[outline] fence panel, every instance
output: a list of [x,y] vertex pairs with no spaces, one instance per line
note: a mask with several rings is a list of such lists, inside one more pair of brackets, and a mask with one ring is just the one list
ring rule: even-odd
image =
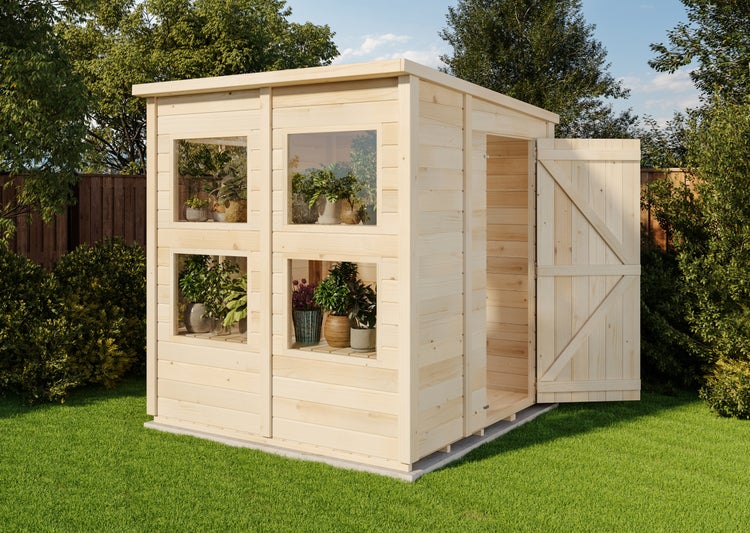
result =
[[[17,230],[9,243],[12,250],[31,259],[49,269],[57,259],[80,244],[87,243],[91,244],[109,237],[121,237],[128,243],[138,243],[145,247],[146,226],[145,222],[146,180],[144,175],[109,175],[91,174],[82,176],[75,190],[77,203],[49,223],[43,223],[37,214],[28,219],[22,216],[16,220]],[[15,187],[3,188],[1,192],[3,206],[14,200]],[[0,183],[4,184],[12,178],[0,175]],[[16,176],[15,183],[20,184],[22,178]]]

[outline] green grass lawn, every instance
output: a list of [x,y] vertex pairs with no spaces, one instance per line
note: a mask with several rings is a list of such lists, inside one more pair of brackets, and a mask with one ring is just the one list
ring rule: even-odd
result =
[[750,524],[750,422],[715,418],[697,398],[645,394],[642,402],[565,405],[480,448],[458,463],[424,476],[413,484],[365,473],[341,470],[325,465],[287,459],[252,450],[228,447],[217,443],[145,429],[145,396],[143,383],[133,381],[114,391],[80,391],[64,405],[26,407],[11,399],[0,400],[0,531],[347,531],[746,531]]

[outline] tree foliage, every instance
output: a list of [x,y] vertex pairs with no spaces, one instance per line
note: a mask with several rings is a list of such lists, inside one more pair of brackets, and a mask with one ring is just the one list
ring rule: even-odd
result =
[[43,0],[22,0],[0,3],[0,173],[24,174],[22,185],[17,186],[10,181],[6,187],[18,187],[14,201],[0,205],[0,231],[5,238],[13,229],[13,218],[35,212],[48,221],[71,200],[70,187],[76,180],[76,175],[81,159],[85,126],[86,90],[79,76],[73,73],[68,56],[54,30],[54,23],[60,12],[54,3]]
[[81,6],[84,15],[71,13],[63,25],[65,37],[76,64],[94,98],[89,118],[88,142],[91,148],[87,156],[91,171],[143,172],[145,168],[145,101],[130,96],[133,83],[140,83],[254,72],[328,64],[338,53],[329,27],[294,23],[287,20],[291,13],[284,0],[145,0],[137,4],[132,0],[85,0]]
[[750,161],[746,156],[750,151],[750,104],[739,105],[718,102],[706,110],[689,138],[688,151],[691,170],[696,179],[696,200],[698,217],[693,217],[691,234],[687,236],[684,230],[678,233],[681,268],[696,300],[691,312],[695,331],[701,339],[712,347],[717,356],[750,360],[750,271],[747,267],[750,262]]
[[696,86],[709,101],[715,96],[720,96],[725,102],[744,103],[750,90],[750,5],[746,0],[681,0],[687,10],[688,22],[679,24],[668,33],[669,44],[652,44],[651,48],[658,56],[648,63],[657,71],[673,73],[682,67],[698,63],[690,75]]
[[750,148],[750,104],[732,104],[717,98],[693,116],[686,133],[686,155],[689,171],[693,177],[692,183],[677,187],[662,183],[650,188],[648,200],[661,223],[672,232],[674,249],[679,267],[679,278],[673,282],[684,288],[685,295],[681,302],[682,312],[690,326],[690,334],[702,346],[709,377],[703,395],[714,406],[722,405],[720,412],[737,414],[744,411],[744,417],[750,416],[750,406],[737,407],[738,411],[726,408],[727,402],[735,401],[725,395],[732,389],[725,380],[745,380],[744,388],[750,389],[750,373],[742,374],[750,361],[750,271],[747,267],[750,262],[750,161],[746,156]]
[[447,18],[448,26],[440,35],[454,48],[452,54],[441,57],[449,72],[461,78],[560,114],[558,131],[561,136],[588,137],[626,137],[637,119],[629,111],[617,116],[601,98],[626,98],[629,92],[607,72],[606,51],[600,42],[593,38],[593,26],[586,23],[581,13],[581,0],[459,0],[457,7],[449,7]]
[[641,142],[641,166],[655,168],[683,168],[686,164],[686,137],[688,133],[689,116],[695,113],[688,110],[687,114],[676,112],[672,119],[664,124],[659,124],[653,117],[647,116],[643,117],[637,129],[637,136]]

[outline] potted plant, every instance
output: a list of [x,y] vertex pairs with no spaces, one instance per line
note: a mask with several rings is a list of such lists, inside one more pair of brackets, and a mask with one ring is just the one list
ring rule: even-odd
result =
[[185,217],[187,221],[198,222],[206,221],[208,217],[207,212],[207,208],[209,204],[209,200],[200,198],[196,193],[188,199],[185,203],[186,210]]
[[295,174],[292,179],[292,185],[293,193],[298,191],[302,194],[310,209],[314,207],[320,198],[324,197],[326,201],[323,212],[316,221],[320,224],[340,224],[340,207],[339,200],[351,199],[355,196],[357,189],[357,179],[348,166],[341,163],[335,163],[316,169],[310,169],[300,175]]
[[366,285],[362,280],[358,278],[349,282],[350,302],[351,306],[348,315],[351,325],[350,342],[352,350],[369,351],[375,348],[375,332],[377,299],[375,289],[370,285]]
[[314,344],[318,344],[320,340],[323,312],[313,298],[317,284],[308,284],[307,280],[303,278],[301,280],[292,280],[292,316],[296,342],[303,345]]
[[314,224],[318,221],[319,205],[324,200],[320,198],[311,204],[309,200],[312,196],[314,192],[312,175],[308,172],[297,172],[292,175],[291,186],[292,193],[291,200],[291,222],[294,224]]
[[217,202],[226,206],[226,222],[247,222],[247,180],[245,175],[236,171],[232,168],[228,168],[228,175],[224,177],[219,188]]
[[226,210],[227,206],[225,204],[214,201],[211,209],[212,217],[215,222],[226,222]]
[[223,322],[223,326],[227,329],[231,328],[234,324],[239,323],[239,329],[240,333],[245,333],[247,329],[247,302],[248,298],[247,289],[247,274],[240,277],[232,279],[230,283],[224,289],[225,295],[224,300],[225,316]]
[[334,264],[329,270],[328,276],[318,284],[314,292],[314,301],[322,309],[328,313],[324,327],[324,336],[329,345],[335,347],[348,347],[350,343],[350,325],[348,316],[352,305],[350,290],[350,283],[357,278],[358,268],[355,263],[347,262],[340,262]]
[[223,323],[226,312],[224,297],[226,288],[231,282],[233,274],[237,273],[239,268],[235,263],[225,260],[220,262],[207,255],[191,255],[186,258],[183,267],[178,276],[178,283],[181,293],[187,304],[184,317],[184,323],[189,333],[206,333]]

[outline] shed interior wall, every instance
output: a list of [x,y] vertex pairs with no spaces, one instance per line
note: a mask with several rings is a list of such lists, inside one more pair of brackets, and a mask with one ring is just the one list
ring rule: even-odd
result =
[[530,174],[530,141],[488,135],[486,143],[486,227],[487,231],[486,278],[486,326],[487,422],[491,424],[519,411],[519,404],[526,404],[530,401],[533,366],[533,316],[530,312],[530,291],[533,280],[530,274],[533,268],[533,242],[530,242],[529,215],[534,206],[530,204],[530,189],[534,176]]

